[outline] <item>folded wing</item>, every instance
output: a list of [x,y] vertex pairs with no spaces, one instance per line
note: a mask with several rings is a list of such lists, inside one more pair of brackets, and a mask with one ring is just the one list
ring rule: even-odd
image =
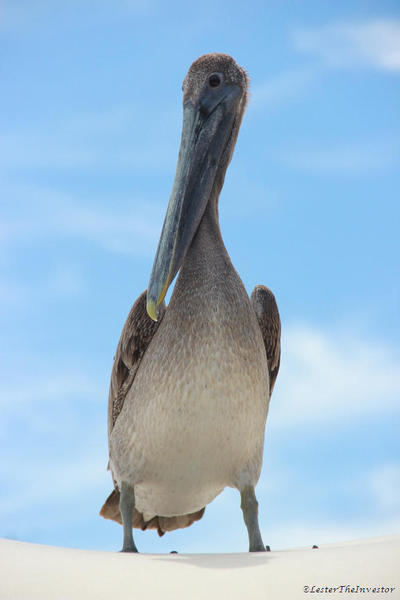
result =
[[165,313],[165,303],[161,304],[158,321],[153,321],[148,315],[146,309],[146,291],[144,291],[135,302],[127,318],[122,331],[115,355],[111,376],[108,405],[108,430],[109,436],[123,407],[125,399],[131,387],[144,354],[152,339]]
[[271,396],[279,370],[281,349],[281,323],[278,309],[274,294],[270,289],[263,285],[259,285],[254,288],[250,298],[257,317],[263,338],[266,351],[270,382],[270,396]]

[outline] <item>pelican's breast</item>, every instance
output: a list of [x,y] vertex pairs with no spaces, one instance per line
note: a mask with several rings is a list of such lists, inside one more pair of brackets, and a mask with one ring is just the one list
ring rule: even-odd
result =
[[179,515],[197,511],[207,504],[226,486],[239,487],[243,481],[255,485],[260,474],[265,424],[268,408],[268,373],[264,345],[255,315],[241,285],[234,287],[227,300],[225,284],[219,295],[217,289],[189,291],[187,285],[175,303],[172,299],[164,318],[147,351],[111,436],[111,466],[117,482],[123,479],[135,486],[135,507],[149,518],[156,514],[166,516]]

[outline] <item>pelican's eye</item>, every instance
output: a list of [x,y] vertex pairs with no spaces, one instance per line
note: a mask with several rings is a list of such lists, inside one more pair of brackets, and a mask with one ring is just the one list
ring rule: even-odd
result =
[[209,76],[209,85],[212,87],[217,87],[219,86],[221,82],[221,78],[219,74],[215,73]]

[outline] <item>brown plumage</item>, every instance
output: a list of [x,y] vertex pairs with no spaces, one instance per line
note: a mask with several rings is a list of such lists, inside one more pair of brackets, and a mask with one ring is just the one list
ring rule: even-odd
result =
[[155,322],[149,317],[146,310],[146,297],[147,291],[145,290],[137,299],[129,313],[123,328],[115,354],[111,376],[108,406],[108,425],[110,434],[123,407],[125,398],[132,384],[142,358],[160,323],[165,312],[165,306],[164,302],[160,307],[159,321]]
[[[202,518],[205,508],[195,513],[173,517],[165,517],[157,516],[146,522],[143,518],[143,516],[135,507],[132,517],[132,527],[143,530],[152,529],[156,529],[160,537],[164,535],[167,531],[171,531],[182,528],[188,527],[194,522]],[[100,512],[101,516],[107,519],[115,521],[122,525],[122,520],[119,507],[120,497],[120,492],[116,487],[108,497]]]
[[270,289],[263,285],[259,285],[254,288],[250,298],[258,320],[265,346],[267,358],[270,382],[270,386],[269,395],[271,396],[279,370],[281,349],[280,341],[281,335],[281,325],[279,313],[275,297]]

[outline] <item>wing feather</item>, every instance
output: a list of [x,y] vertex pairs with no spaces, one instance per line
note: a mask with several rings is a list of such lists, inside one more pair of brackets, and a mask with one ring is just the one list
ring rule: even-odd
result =
[[110,434],[123,407],[124,402],[133,382],[143,356],[153,337],[165,313],[165,303],[160,306],[159,318],[157,322],[153,321],[148,315],[146,309],[146,290],[136,300],[125,322],[115,354],[111,375],[108,405],[108,429]]
[[250,298],[258,320],[265,346],[270,380],[270,396],[271,396],[279,370],[281,349],[281,323],[278,309],[275,297],[271,290],[265,286],[259,285],[254,288]]

